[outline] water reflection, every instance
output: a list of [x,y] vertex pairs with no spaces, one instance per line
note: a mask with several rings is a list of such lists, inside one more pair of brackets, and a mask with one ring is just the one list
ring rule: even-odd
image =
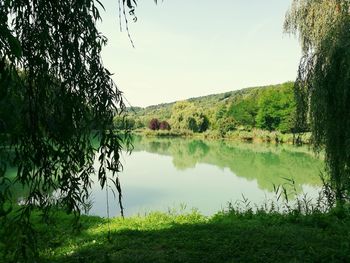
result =
[[[319,172],[322,168],[322,160],[316,158],[305,148],[296,148],[289,146],[280,146],[257,144],[232,143],[221,141],[209,141],[174,138],[170,139],[159,138],[134,137],[134,150],[132,154],[123,156],[124,170],[120,175],[123,191],[123,202],[126,209],[125,214],[129,215],[156,210],[166,211],[170,208],[186,204],[188,208],[198,208],[203,214],[210,215],[227,206],[227,202],[234,202],[242,199],[242,194],[253,203],[260,205],[269,200],[274,198],[273,185],[280,185],[288,183],[284,178],[291,178],[295,180],[295,186],[298,193],[306,193],[311,197],[316,196],[320,185]],[[92,214],[106,216],[106,193],[100,190],[96,184],[93,190],[94,204],[91,210]],[[111,216],[119,214],[116,200],[111,208]]]
[[292,146],[284,145],[249,144],[245,143],[238,143],[223,141],[214,141],[188,140],[176,138],[169,139],[159,138],[135,137],[134,142],[135,148],[133,152],[144,151],[161,155],[171,156],[173,164],[179,171],[194,168],[200,163],[204,163],[214,165],[223,169],[228,168],[237,176],[245,178],[249,180],[257,180],[260,189],[269,191],[273,191],[273,184],[278,185],[287,183],[286,178],[290,178],[295,180],[297,189],[300,193],[303,185],[320,186],[320,181],[319,174],[322,169],[322,160],[316,157],[306,148],[296,148]]
[[[286,184],[286,178],[291,178],[295,180],[295,186],[298,193],[307,193],[311,196],[315,196],[321,184],[319,174],[322,169],[322,160],[316,157],[306,148],[298,148],[283,145],[279,146],[271,145],[238,143],[223,141],[209,141],[175,138],[170,139],[160,138],[134,137],[134,149],[131,155],[124,153],[122,159],[124,170],[120,175],[123,194],[123,204],[126,209],[125,214],[129,216],[134,214],[156,210],[166,211],[170,208],[186,204],[188,208],[198,208],[203,214],[210,215],[227,206],[228,201],[234,202],[242,199],[242,194],[249,199],[252,203],[261,204],[274,197],[273,186]],[[107,216],[106,199],[106,190],[101,190],[98,182],[92,185],[91,199],[92,203],[90,214],[102,216]],[[110,216],[119,215],[118,202],[109,191]],[[14,198],[17,199],[25,194],[25,189],[17,184]],[[16,170],[13,166],[8,172],[11,178],[15,175]],[[96,157],[95,169],[98,170],[98,162]]]

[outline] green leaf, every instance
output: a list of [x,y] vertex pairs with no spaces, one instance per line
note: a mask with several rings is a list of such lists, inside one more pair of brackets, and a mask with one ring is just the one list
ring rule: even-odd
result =
[[10,32],[8,36],[8,41],[10,46],[11,52],[15,57],[20,58],[22,55],[22,50],[21,45],[18,39],[11,34]]

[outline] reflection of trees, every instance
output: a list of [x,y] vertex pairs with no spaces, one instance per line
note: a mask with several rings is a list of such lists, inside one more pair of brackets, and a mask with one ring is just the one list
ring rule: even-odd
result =
[[194,140],[174,138],[170,139],[164,138],[143,138],[135,141],[135,151],[142,150],[163,155],[167,155],[172,156],[174,165],[177,169],[182,170],[195,167],[197,163],[205,163],[214,165],[223,168],[228,168],[239,177],[243,177],[249,180],[257,180],[259,187],[269,191],[273,191],[273,184],[281,185],[288,182],[283,178],[294,178],[297,190],[300,191],[303,184],[315,185],[320,185],[319,171],[322,167],[322,161],[314,157],[305,150],[286,146],[271,146],[213,141],[204,142],[200,140]]
[[164,147],[161,147],[162,143],[156,141],[152,141],[150,142],[149,143],[149,147],[151,152],[157,152],[158,150],[159,149]]
[[241,148],[224,145],[223,147],[217,148],[213,151],[212,159],[204,160],[206,162],[222,167],[227,167],[238,176],[247,178],[248,180],[252,180],[256,179],[260,188],[272,191],[273,189],[273,184],[279,185],[288,182],[283,178],[293,178],[296,183],[297,190],[300,191],[302,184],[318,185],[320,180],[318,176],[319,172],[318,169],[321,168],[321,161],[305,153],[297,153],[287,150],[283,150],[279,152],[255,152],[250,149]]
[[203,157],[209,152],[209,148],[203,141],[199,140],[192,140],[188,145],[189,153],[193,155],[194,154],[198,154],[201,156],[199,157]]
[[183,170],[187,168],[192,168],[201,160],[205,158],[209,151],[209,147],[202,141],[198,140],[193,140],[189,141],[185,140],[177,140],[175,145],[174,143],[174,149],[171,149],[171,154],[173,158],[173,162],[175,167],[179,169]]

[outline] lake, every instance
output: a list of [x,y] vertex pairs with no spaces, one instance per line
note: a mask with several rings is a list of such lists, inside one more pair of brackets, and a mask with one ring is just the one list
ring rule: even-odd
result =
[[[307,148],[284,145],[251,144],[221,141],[208,141],[178,138],[158,138],[134,137],[134,149],[131,155],[124,153],[121,158],[125,169],[119,175],[121,182],[123,194],[123,202],[126,216],[147,213],[151,211],[171,211],[184,209],[189,210],[193,208],[198,209],[203,215],[211,215],[228,206],[228,202],[236,203],[243,200],[243,196],[252,203],[260,205],[270,199],[275,199],[274,185],[285,185],[289,182],[285,178],[294,179],[297,194],[306,194],[310,197],[316,197],[321,185],[319,174],[323,167],[321,159],[315,157]],[[88,214],[103,216],[107,216],[106,203],[106,191],[100,189],[99,185],[95,184],[92,189],[91,201],[92,207]],[[109,190],[110,216],[119,216],[118,203]]]

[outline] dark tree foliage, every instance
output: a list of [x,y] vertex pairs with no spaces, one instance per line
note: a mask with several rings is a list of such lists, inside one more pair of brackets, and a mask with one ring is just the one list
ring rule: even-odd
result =
[[198,126],[195,118],[193,117],[189,117],[187,120],[187,125],[189,129],[190,130],[196,132],[198,132]]
[[316,151],[325,148],[325,160],[331,184],[335,192],[336,199],[340,204],[349,199],[350,189],[350,112],[349,108],[350,102],[350,30],[349,0],[322,0],[316,1],[294,0],[292,7],[287,16],[285,27],[288,32],[298,33],[301,41],[304,55],[299,66],[299,72],[295,87],[298,110],[297,119],[298,129],[302,131],[309,121]]
[[209,127],[209,120],[207,116],[202,113],[200,114],[199,115],[200,121],[197,123],[198,127],[198,132],[205,132]]
[[119,115],[115,117],[113,121],[114,124],[114,128],[117,130],[131,130],[135,128],[135,120],[126,116],[119,116]]
[[160,123],[158,119],[154,118],[149,122],[149,129],[154,130],[159,130],[160,126]]
[[[30,224],[30,215],[35,208],[43,212],[44,218],[48,218],[51,206],[58,206],[79,216],[81,205],[87,200],[91,181],[91,175],[95,173],[93,166],[95,156],[98,152],[100,165],[97,172],[100,185],[104,187],[109,183],[114,184],[119,193],[119,201],[121,206],[121,188],[117,174],[121,169],[119,158],[122,142],[126,138],[113,132],[113,117],[125,109],[120,91],[111,79],[111,74],[103,65],[101,58],[101,50],[108,40],[96,29],[96,23],[100,18],[99,10],[104,8],[98,0],[87,0],[83,1],[71,0],[66,1],[50,0],[25,1],[19,0],[0,0],[0,158],[0,207],[1,239],[7,238],[6,249],[9,259],[13,254],[26,256],[25,261],[37,255],[28,255],[28,248],[35,247],[35,237]],[[18,209],[11,206],[11,186],[15,183],[19,183],[28,188],[28,195],[24,197],[23,205]],[[11,182],[5,175],[8,162],[13,162],[18,168],[17,176]],[[136,1],[122,0],[122,8],[129,9],[132,15]],[[99,139],[99,147],[94,147],[91,139],[92,135]],[[16,217],[8,215],[12,208]],[[55,193],[56,198],[51,198],[50,193]],[[8,229],[8,233],[3,232]]]
[[202,113],[195,112],[193,115],[188,117],[187,120],[187,125],[188,129],[194,132],[198,132],[201,133],[206,131],[209,127],[209,121],[207,117]]
[[166,121],[161,121],[159,125],[159,129],[162,130],[170,130],[171,129],[170,124]]

